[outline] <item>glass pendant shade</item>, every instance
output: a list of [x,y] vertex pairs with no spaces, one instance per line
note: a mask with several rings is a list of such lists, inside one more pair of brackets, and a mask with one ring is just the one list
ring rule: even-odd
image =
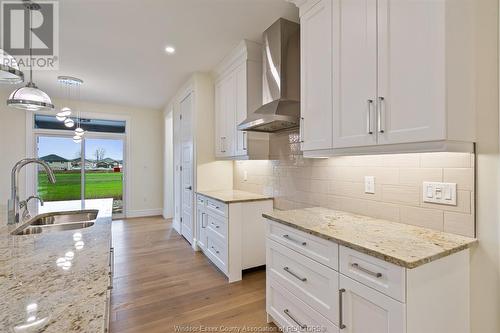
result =
[[66,120],[72,113],[71,109],[67,107],[63,107],[56,115],[56,118],[57,120],[62,122]]
[[79,143],[83,140],[82,139],[80,136],[76,135],[74,136],[73,137],[73,142],[75,143]]
[[62,122],[66,120],[67,117],[65,116],[60,115],[60,114],[59,112],[56,116],[56,118],[57,120]]
[[72,128],[74,125],[74,120],[70,118],[66,118],[68,119],[64,120],[64,125],[68,128]]
[[14,84],[18,84],[24,81],[24,76],[23,72],[21,72],[15,59],[4,51],[0,49],[0,83]]
[[16,89],[9,97],[7,101],[8,106],[24,110],[31,111],[50,111],[54,109],[54,106],[49,96],[44,92],[36,87],[36,85],[31,82],[24,87]]
[[80,127],[79,127],[75,129],[75,135],[80,136],[80,137],[84,135],[84,130]]

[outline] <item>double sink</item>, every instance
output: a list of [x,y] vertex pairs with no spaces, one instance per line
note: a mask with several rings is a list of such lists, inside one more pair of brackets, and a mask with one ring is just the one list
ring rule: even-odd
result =
[[49,232],[53,232],[70,230],[87,228],[93,226],[98,214],[98,210],[76,210],[78,211],[54,212],[37,215],[24,223],[19,227],[12,231],[11,235],[28,235]]

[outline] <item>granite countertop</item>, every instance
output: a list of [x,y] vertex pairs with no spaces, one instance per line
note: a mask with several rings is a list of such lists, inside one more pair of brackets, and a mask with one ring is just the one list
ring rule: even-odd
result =
[[[82,332],[95,333],[104,331],[107,296],[111,234],[112,199],[86,200],[84,209],[98,209],[99,213],[94,225],[88,228],[20,236],[14,236],[9,233],[18,226],[7,226],[5,208],[0,208],[0,332],[33,332],[56,333]],[[82,210],[80,200],[65,205],[63,209],[54,205],[53,210]],[[64,266],[55,263],[60,258],[71,258]]]
[[196,193],[203,195],[216,200],[221,201],[228,204],[231,203],[249,202],[254,201],[268,200],[273,199],[273,197],[239,190],[219,190],[215,191],[197,191]]
[[397,265],[411,269],[470,247],[477,242],[477,239],[465,237],[424,228],[358,215],[346,212],[317,207],[311,208],[283,211],[275,210],[271,213],[262,214],[266,218],[337,243]]

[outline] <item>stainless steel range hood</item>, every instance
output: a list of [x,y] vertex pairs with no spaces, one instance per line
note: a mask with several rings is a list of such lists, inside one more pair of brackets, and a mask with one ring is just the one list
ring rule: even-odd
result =
[[268,132],[275,132],[298,127],[300,123],[300,33],[299,24],[280,18],[264,32],[263,37],[264,41],[263,58],[264,71],[263,76],[263,105],[251,114],[238,126],[238,130],[245,131]]

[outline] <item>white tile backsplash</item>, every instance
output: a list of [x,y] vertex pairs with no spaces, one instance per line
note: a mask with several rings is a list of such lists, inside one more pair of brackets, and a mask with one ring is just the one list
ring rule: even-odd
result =
[[[292,209],[316,206],[322,206],[424,227],[470,236],[474,236],[474,155],[467,153],[417,153],[409,154],[334,157],[326,159],[308,159],[295,155],[282,160],[264,161],[234,161],[234,189],[275,195],[275,207],[279,209]],[[457,206],[447,206],[422,202],[422,181],[441,181],[457,183]],[[364,194],[364,176],[375,176],[375,194]],[[244,171],[247,171],[247,181],[244,180]]]

